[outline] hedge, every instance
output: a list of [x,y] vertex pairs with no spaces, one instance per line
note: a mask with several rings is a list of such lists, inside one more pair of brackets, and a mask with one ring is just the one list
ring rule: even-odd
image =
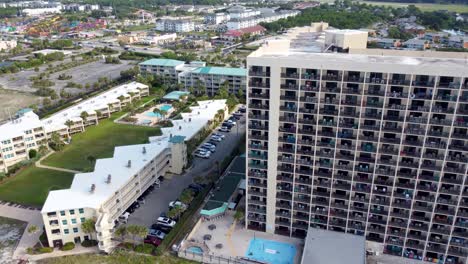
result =
[[85,240],[80,244],[84,247],[92,247],[97,245],[98,243],[98,241],[94,240]]
[[71,250],[75,248],[75,244],[72,242],[68,242],[64,244],[61,249],[63,251],[67,251]]

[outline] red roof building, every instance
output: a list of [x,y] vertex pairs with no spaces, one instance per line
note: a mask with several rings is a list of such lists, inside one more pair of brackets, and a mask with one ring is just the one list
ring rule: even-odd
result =
[[239,39],[243,36],[247,34],[250,34],[250,36],[261,35],[267,30],[265,28],[259,25],[254,26],[237,30],[230,30],[223,34],[222,38],[226,40],[234,40]]

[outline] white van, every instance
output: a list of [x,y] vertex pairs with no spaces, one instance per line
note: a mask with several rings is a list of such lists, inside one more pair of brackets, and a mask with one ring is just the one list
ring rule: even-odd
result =
[[120,223],[122,223],[126,224],[128,222],[128,218],[130,215],[130,213],[128,212],[126,212],[120,216],[119,215],[119,219],[118,217]]

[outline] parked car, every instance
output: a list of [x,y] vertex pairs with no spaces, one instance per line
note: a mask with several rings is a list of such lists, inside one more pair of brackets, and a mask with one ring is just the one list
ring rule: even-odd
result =
[[157,247],[158,246],[161,244],[162,240],[157,237],[149,235],[144,239],[144,243],[146,244],[150,244]]
[[158,224],[165,226],[173,227],[176,223],[175,221],[167,217],[158,217],[157,221],[157,225]]
[[124,212],[118,219],[120,223],[122,223],[126,224],[128,222],[128,218],[130,215],[130,213],[128,212]]
[[199,151],[195,152],[195,156],[198,157],[208,159],[210,156],[207,151],[203,151],[197,150]]
[[230,129],[228,127],[224,126],[223,126],[218,130],[221,132],[230,132]]
[[145,204],[145,199],[143,195],[141,196],[137,199],[137,200],[139,204]]
[[234,126],[236,125],[236,122],[230,119],[226,121],[228,123]]
[[171,209],[177,206],[179,206],[184,210],[188,209],[187,208],[187,207],[188,206],[183,203],[179,201],[171,201],[169,204],[169,209]]
[[193,183],[189,185],[188,188],[193,190],[198,193],[198,192],[202,191],[204,187],[195,183]]
[[215,152],[216,148],[215,146],[208,143],[205,143],[201,145],[201,147],[206,149],[210,151],[211,153]]
[[225,135],[220,133],[213,133],[212,136],[220,137],[220,138],[224,140],[225,139]]
[[230,129],[235,125],[227,121],[224,121],[222,124],[222,126],[228,127]]
[[211,136],[210,139],[210,141],[219,142],[223,141],[221,140],[223,139],[217,136]]
[[160,183],[164,181],[165,180],[164,175],[163,177],[162,175],[158,177],[158,179]]
[[239,112],[244,113],[246,112],[246,107],[245,106],[241,106],[239,109]]
[[167,234],[162,231],[158,229],[149,229],[149,234],[147,235],[152,236],[153,236],[158,238],[162,240],[163,240],[166,235]]
[[151,224],[151,229],[158,229],[166,233],[167,235],[172,229],[172,227],[166,226],[156,223],[155,222],[152,226]]

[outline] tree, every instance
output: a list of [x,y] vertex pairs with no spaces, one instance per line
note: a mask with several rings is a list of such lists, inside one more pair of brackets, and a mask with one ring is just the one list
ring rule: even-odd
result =
[[83,122],[87,122],[86,121],[89,115],[86,111],[82,111],[84,112],[81,112],[80,116],[83,120]]
[[29,234],[33,234],[37,232],[38,231],[38,227],[35,225],[30,225],[27,230]]
[[33,149],[30,149],[28,155],[30,159],[32,159],[36,157],[37,155],[37,150]]
[[70,130],[71,126],[75,123],[73,121],[69,120],[68,119],[65,123],[65,124]]
[[44,155],[48,152],[48,149],[46,145],[40,145],[38,149],[39,155],[43,156]]
[[83,232],[89,235],[91,239],[94,236],[92,236],[96,231],[95,226],[96,222],[94,218],[88,218],[81,224],[81,228]]
[[173,207],[169,212],[168,210],[167,216],[171,218],[175,219],[179,220],[178,219],[180,215],[183,211],[183,208],[180,206],[177,206]]
[[218,90],[217,92],[217,96],[215,97],[222,99],[227,99],[229,97],[229,93],[227,88],[224,83]]
[[243,213],[242,209],[238,209],[235,213],[234,215],[234,219],[237,221],[239,221],[244,218],[244,211]]
[[121,241],[123,242],[125,241],[125,237],[126,237],[128,233],[127,232],[127,227],[125,226],[121,226],[116,229],[115,234],[116,236],[120,237]]
[[64,148],[64,144],[60,137],[60,136],[57,132],[53,132],[50,139],[49,146],[56,151],[60,151]]
[[185,189],[181,194],[179,198],[180,201],[185,204],[190,204],[194,197],[194,193],[193,191],[189,189]]
[[96,157],[92,156],[94,155],[88,155],[86,159],[92,164],[94,164],[95,160],[96,162]]
[[146,227],[137,225],[128,225],[126,229],[128,234],[132,236],[132,241],[134,244],[134,249],[139,241],[137,238],[140,238],[140,242],[147,234],[148,233],[148,229]]

